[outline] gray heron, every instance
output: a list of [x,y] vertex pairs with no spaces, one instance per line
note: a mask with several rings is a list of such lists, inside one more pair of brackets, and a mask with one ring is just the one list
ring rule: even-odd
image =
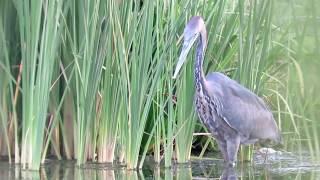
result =
[[234,80],[223,74],[218,72],[209,73],[205,76],[202,65],[207,44],[207,34],[204,20],[199,16],[195,16],[189,21],[184,30],[184,43],[176,67],[173,77],[175,79],[186,59],[188,53],[195,42],[197,41],[197,47],[194,67],[195,91],[195,106],[200,120],[216,140],[225,162],[229,166],[235,167],[237,159],[237,154],[240,144],[244,145],[253,144],[259,141],[271,140],[273,142],[280,143],[281,139],[281,135],[271,112],[263,100],[252,92]]

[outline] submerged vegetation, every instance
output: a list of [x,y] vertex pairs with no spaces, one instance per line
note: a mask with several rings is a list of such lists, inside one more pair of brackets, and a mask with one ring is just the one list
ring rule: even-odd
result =
[[[10,163],[21,163],[24,169],[39,169],[41,163],[49,156],[54,156],[58,159],[77,159],[77,165],[82,165],[89,161],[104,163],[121,162],[130,169],[141,168],[146,155],[152,154],[156,163],[164,162],[165,166],[171,166],[173,158],[179,163],[184,163],[190,160],[192,150],[200,151],[200,158],[205,151],[210,151],[216,148],[214,140],[209,135],[195,137],[195,133],[207,131],[199,124],[193,106],[193,56],[188,56],[189,60],[177,80],[172,79],[173,70],[180,51],[183,29],[186,22],[194,15],[202,15],[206,21],[208,32],[208,45],[205,61],[205,70],[210,71],[221,71],[252,90],[267,101],[283,134],[286,150],[297,149],[309,151],[315,158],[320,157],[319,126],[320,99],[317,95],[320,89],[318,68],[320,68],[319,39],[320,16],[316,10],[319,3],[314,1],[296,2],[255,0],[251,1],[228,1],[224,0],[204,1],[183,0],[179,1],[152,1],[130,0],[126,1],[44,0],[28,1],[12,0],[1,0],[0,5],[0,156],[7,156]],[[241,151],[250,155],[252,148]],[[286,8],[285,18],[280,18]]]

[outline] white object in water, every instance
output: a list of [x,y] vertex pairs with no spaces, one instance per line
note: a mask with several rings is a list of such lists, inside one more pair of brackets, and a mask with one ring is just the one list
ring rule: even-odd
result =
[[263,147],[265,148],[260,148],[258,151],[259,153],[264,154],[281,154],[281,152],[279,151],[277,151],[271,148],[267,148]]

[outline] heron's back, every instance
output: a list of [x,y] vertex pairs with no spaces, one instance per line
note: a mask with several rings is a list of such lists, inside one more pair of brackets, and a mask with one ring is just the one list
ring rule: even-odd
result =
[[279,131],[272,114],[263,100],[252,92],[235,81],[226,76],[221,73],[216,72],[214,73],[210,73],[206,78],[206,86],[207,90],[211,97],[214,97],[221,105],[218,110],[224,121],[240,134],[241,138],[241,142],[244,144],[253,142],[259,139],[270,139],[276,141],[280,141],[280,136]]

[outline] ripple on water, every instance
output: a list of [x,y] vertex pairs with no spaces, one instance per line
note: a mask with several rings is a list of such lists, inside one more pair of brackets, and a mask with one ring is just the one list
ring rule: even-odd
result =
[[192,159],[191,163],[176,165],[170,168],[165,168],[155,165],[151,158],[147,158],[144,168],[140,171],[127,171],[123,165],[115,164],[114,165],[110,164],[88,163],[78,168],[75,163],[75,161],[66,161],[48,160],[42,167],[40,171],[29,171],[21,170],[20,165],[11,165],[5,161],[0,161],[0,180],[5,179],[72,179],[76,180],[81,179],[160,179],[218,179],[222,176],[235,178],[240,177],[244,179],[309,179],[313,180],[320,179],[320,163],[313,162],[308,154],[304,154],[298,155],[293,153],[276,151],[271,153],[255,152],[253,163],[244,162],[246,163],[238,162],[236,169],[228,169],[224,168],[223,161],[219,158],[210,158],[196,159]]

